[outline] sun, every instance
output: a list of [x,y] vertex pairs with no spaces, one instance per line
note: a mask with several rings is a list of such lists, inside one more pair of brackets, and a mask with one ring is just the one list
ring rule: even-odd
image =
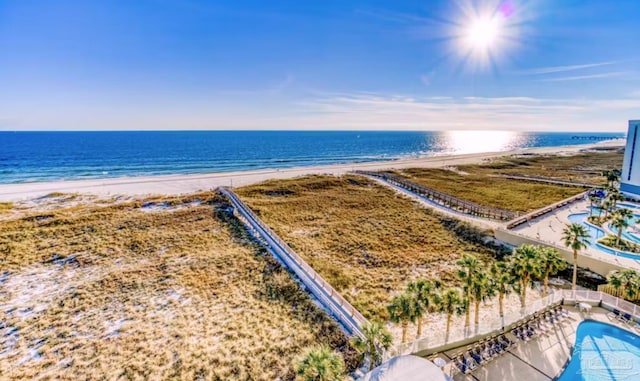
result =
[[484,71],[495,67],[509,59],[516,48],[520,46],[524,24],[529,18],[526,8],[518,8],[513,0],[457,0],[455,4],[455,11],[449,19],[449,23],[446,34],[451,43],[449,47],[453,57],[460,59],[466,69],[473,71]]
[[467,32],[467,41],[472,49],[479,49],[483,50],[490,49],[499,37],[500,29],[499,20],[495,17],[490,18],[480,18],[476,20],[473,20]]

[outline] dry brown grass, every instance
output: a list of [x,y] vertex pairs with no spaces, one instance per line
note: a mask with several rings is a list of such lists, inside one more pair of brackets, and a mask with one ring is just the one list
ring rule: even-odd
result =
[[13,203],[9,202],[0,202],[0,214],[6,213],[10,212],[13,208],[14,207]]
[[[591,152],[568,156],[546,155],[501,157],[482,164],[460,166],[453,169],[413,168],[393,172],[416,183],[483,205],[521,212],[529,212],[585,191],[580,187],[570,187],[527,181],[507,179],[499,175],[514,175],[537,176],[587,183],[600,184],[607,181],[599,174],[604,170],[622,167],[623,150]],[[591,173],[580,170],[594,171],[598,173]]]
[[394,293],[404,288],[408,280],[422,276],[442,278],[446,283],[455,283],[455,262],[465,252],[475,253],[489,260],[495,251],[474,242],[479,236],[462,223],[437,215],[414,202],[397,194],[392,190],[361,177],[353,176],[338,177],[324,176],[310,176],[296,179],[273,181],[238,189],[241,198],[322,276],[366,317],[387,320],[386,306]]
[[[0,222],[0,374],[2,379],[121,379],[126,380],[161,379],[254,380],[293,379],[291,361],[304,347],[324,342],[343,352],[352,370],[354,354],[337,325],[318,309],[281,266],[252,243],[237,225],[237,221],[221,211],[215,215],[211,204],[221,206],[223,201],[211,193],[192,197],[166,200],[171,209],[144,213],[132,203],[101,207],[81,206]],[[196,197],[202,200],[202,205],[191,203]]]
[[[620,169],[622,165],[624,149],[598,152],[589,152],[566,156],[550,155],[537,155],[529,157],[503,157],[481,165],[472,165],[461,167],[465,170],[477,174],[505,174],[539,176],[586,183],[603,184],[607,181],[599,172],[612,169]],[[581,172],[580,169],[593,171],[597,173]]]
[[430,168],[417,168],[407,169],[397,173],[413,182],[418,183],[445,193],[486,206],[495,207],[520,212],[529,212],[585,191],[581,187],[571,187],[508,179],[479,173],[467,172],[467,168],[460,167],[468,174],[462,175],[449,170]]

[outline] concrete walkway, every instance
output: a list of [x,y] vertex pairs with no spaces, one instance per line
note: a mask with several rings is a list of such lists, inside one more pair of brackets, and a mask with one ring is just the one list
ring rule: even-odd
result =
[[[566,225],[571,223],[569,219],[569,215],[577,213],[587,213],[590,206],[588,201],[578,201],[549,213],[516,227],[510,230],[527,237],[533,239],[552,245],[565,247],[561,235]],[[614,262],[622,267],[640,270],[640,259],[627,258],[614,255],[600,250],[592,246],[582,252],[587,255],[605,262]]]

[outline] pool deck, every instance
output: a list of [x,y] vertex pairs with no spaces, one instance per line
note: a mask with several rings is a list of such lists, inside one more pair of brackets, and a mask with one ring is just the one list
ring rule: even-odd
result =
[[[454,381],[475,381],[506,380],[547,381],[552,380],[559,376],[567,363],[574,345],[577,326],[585,319],[590,319],[615,325],[639,335],[640,332],[615,319],[608,317],[609,311],[595,306],[587,313],[580,312],[575,306],[563,306],[570,312],[569,317],[556,324],[555,328],[544,334],[525,342],[514,337],[510,333],[506,335],[519,345],[517,345],[487,364],[480,367],[470,374],[456,373],[452,364],[447,364],[444,368],[445,373],[452,375]],[[467,346],[461,348],[453,349],[440,354],[441,357],[448,361],[456,354],[465,351]]]
[[[512,229],[512,231],[527,237],[546,243],[563,247],[562,232],[565,226],[570,222],[568,218],[570,214],[588,212],[589,205],[589,201],[578,201],[537,218]],[[608,262],[614,262],[622,267],[640,270],[640,259],[625,258],[604,252],[594,247],[590,247],[583,251],[587,255]]]

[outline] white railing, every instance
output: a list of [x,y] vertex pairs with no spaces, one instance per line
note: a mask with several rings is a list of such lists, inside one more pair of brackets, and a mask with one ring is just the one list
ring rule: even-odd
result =
[[399,355],[411,354],[438,349],[445,346],[453,348],[468,342],[477,341],[487,336],[504,332],[512,325],[516,325],[548,307],[554,304],[568,301],[575,302],[585,302],[599,305],[606,309],[617,309],[624,313],[629,313],[635,321],[640,321],[640,306],[599,291],[581,290],[558,290],[541,299],[535,301],[520,311],[507,314],[502,318],[492,319],[483,322],[467,330],[454,329],[446,338],[444,332],[434,332],[427,337],[421,338],[409,343],[400,344],[391,349],[384,355],[388,358]]
[[221,186],[220,190],[232,203],[243,216],[252,229],[256,231],[264,239],[273,243],[269,248],[278,250],[276,254],[280,257],[286,266],[298,276],[298,277],[325,307],[329,309],[334,315],[339,320],[354,334],[362,336],[361,328],[367,321],[357,309],[356,309],[312,268],[283,240],[268,226],[247,206],[242,202],[234,192],[227,188]]

